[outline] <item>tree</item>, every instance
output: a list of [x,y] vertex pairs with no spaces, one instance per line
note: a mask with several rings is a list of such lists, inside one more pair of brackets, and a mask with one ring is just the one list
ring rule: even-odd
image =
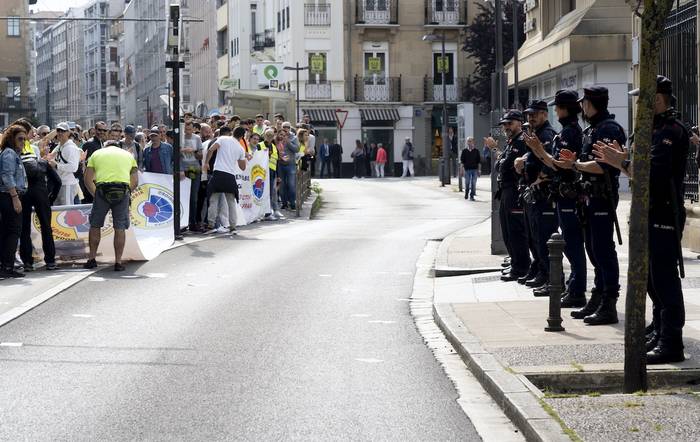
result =
[[[474,59],[476,66],[474,73],[466,78],[465,95],[468,100],[480,105],[490,105],[491,97],[491,75],[495,70],[495,20],[494,7],[488,2],[475,2],[476,6],[479,10],[473,21],[466,29],[466,41],[462,49]],[[505,19],[503,23],[503,50],[504,60],[510,60],[513,56],[513,31],[512,27],[513,19],[512,5],[511,1],[495,0],[503,1]],[[519,6],[517,16],[519,36],[518,34],[519,49],[525,39],[524,27],[525,15],[523,8]]]
[[624,393],[630,393],[647,389],[647,383],[645,339],[645,307],[647,290],[649,261],[648,248],[649,178],[653,118],[654,114],[653,106],[656,90],[656,77],[658,68],[660,45],[666,19],[673,4],[673,0],[643,0],[640,37],[641,47],[639,68],[640,86],[635,127],[635,147],[632,160],[634,175],[632,182],[632,196],[629,233],[629,260],[627,294],[625,309],[625,346]]

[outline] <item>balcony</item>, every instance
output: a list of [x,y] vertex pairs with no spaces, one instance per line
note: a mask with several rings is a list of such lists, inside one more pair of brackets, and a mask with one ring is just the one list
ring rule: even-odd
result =
[[373,26],[398,25],[398,0],[357,0],[356,5],[356,24],[364,26]]
[[34,101],[31,97],[27,96],[10,97],[4,96],[0,96],[0,112],[6,112],[10,111],[21,112],[28,112],[33,111],[35,106]]
[[275,46],[274,30],[270,29],[262,33],[258,33],[253,36],[252,47],[254,51],[262,51],[266,48],[274,48]]
[[401,102],[401,76],[397,77],[378,77],[380,76],[364,77],[356,76],[354,80],[354,101],[359,102]]
[[446,94],[443,96],[443,86],[441,80],[426,76],[424,79],[424,102],[444,102],[443,97],[446,96],[446,102],[461,102],[466,101],[464,91],[465,83],[465,79],[459,78],[451,84],[446,84]]
[[426,26],[452,27],[460,27],[466,25],[466,12],[467,8],[465,0],[425,0],[425,22]]
[[306,4],[304,7],[304,22],[305,26],[328,27],[331,25],[331,4]]
[[327,82],[323,83],[306,83],[305,88],[305,96],[306,100],[331,100],[332,97],[331,84]]

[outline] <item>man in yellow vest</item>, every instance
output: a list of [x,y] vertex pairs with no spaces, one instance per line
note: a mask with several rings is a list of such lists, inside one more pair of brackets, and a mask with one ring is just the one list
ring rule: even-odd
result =
[[275,131],[272,129],[267,129],[264,134],[264,140],[258,144],[258,150],[267,151],[269,156],[269,174],[270,198],[272,213],[266,214],[265,219],[272,221],[285,218],[279,209],[279,205],[277,193],[278,188],[277,165],[279,155],[276,144],[274,143],[275,135]]

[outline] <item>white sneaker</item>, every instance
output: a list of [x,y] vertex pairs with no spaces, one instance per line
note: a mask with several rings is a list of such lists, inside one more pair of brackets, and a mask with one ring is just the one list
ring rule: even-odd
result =
[[224,226],[220,226],[220,227],[216,229],[216,233],[222,234],[227,233],[229,233],[229,228]]
[[285,219],[285,217],[282,213],[282,212],[278,210],[274,212],[274,215],[279,219]]
[[265,219],[271,221],[276,221],[280,219],[274,214],[272,214]]

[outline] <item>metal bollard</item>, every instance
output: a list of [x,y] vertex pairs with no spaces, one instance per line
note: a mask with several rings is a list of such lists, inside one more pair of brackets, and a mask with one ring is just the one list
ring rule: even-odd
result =
[[563,279],[563,252],[565,243],[560,233],[554,233],[547,242],[549,251],[550,269],[549,302],[549,316],[547,320],[548,324],[544,330],[548,332],[553,332],[566,331],[562,326],[561,307],[561,300],[560,296],[563,291],[562,283]]

